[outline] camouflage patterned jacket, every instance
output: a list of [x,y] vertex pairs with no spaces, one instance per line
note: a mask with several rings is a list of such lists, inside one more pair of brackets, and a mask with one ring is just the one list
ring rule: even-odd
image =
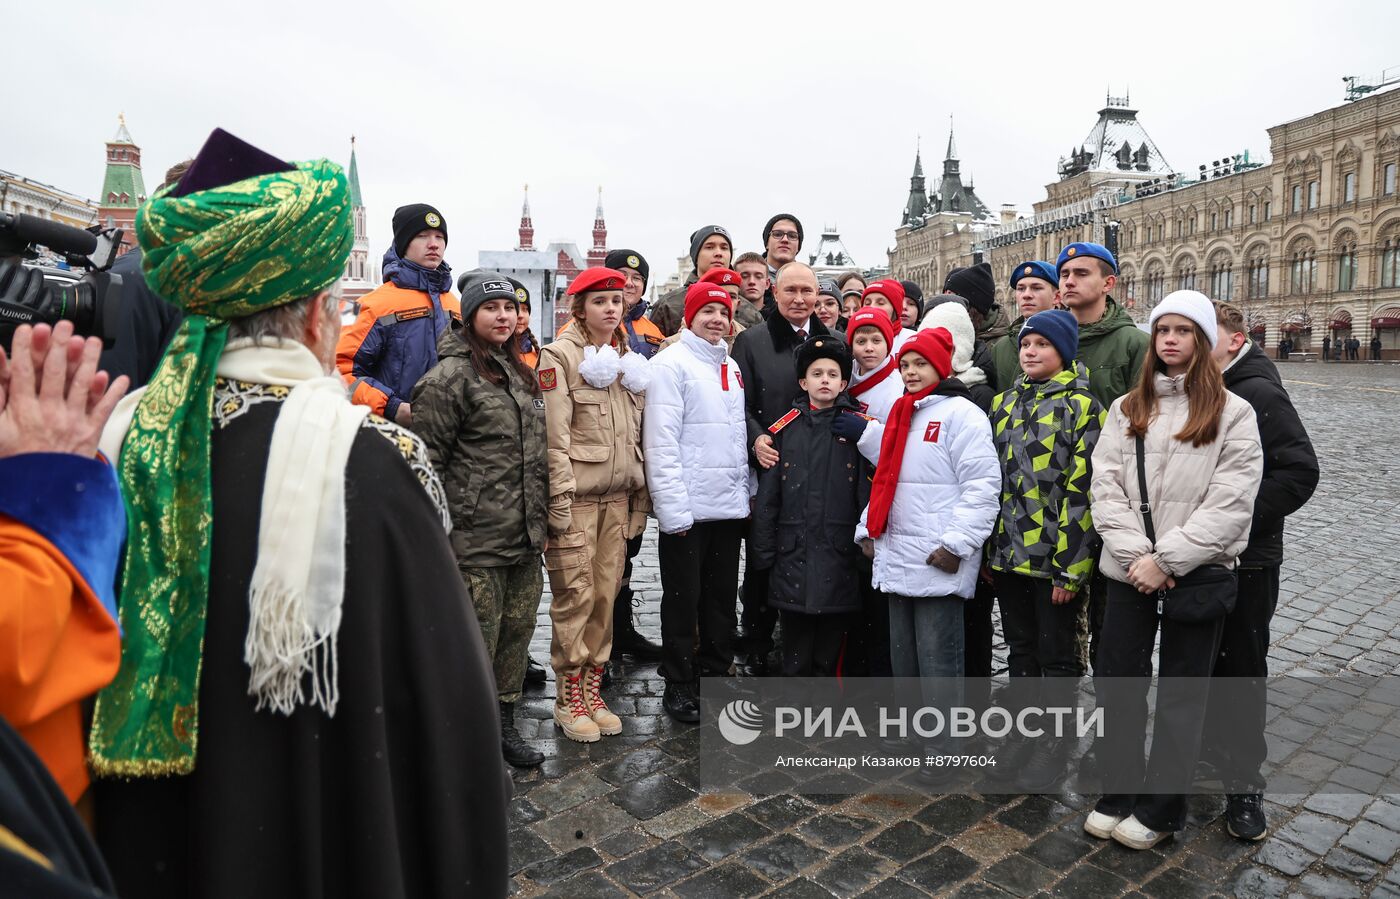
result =
[[445,329],[438,342],[439,361],[416,385],[412,395],[414,431],[424,440],[431,461],[445,487],[453,525],[451,539],[459,565],[466,567],[503,567],[542,553],[545,544],[548,509],[548,474],[545,402],[532,382],[524,381],[502,356],[493,355],[493,362],[505,373],[506,384],[494,385],[480,376],[471,362],[471,351],[456,328]]
[[991,419],[993,436],[1003,474],[1001,510],[991,538],[990,565],[994,570],[1054,581],[1054,585],[1076,592],[1087,580],[1092,570],[1096,539],[1090,514],[1090,460],[1106,414],[1089,390],[1089,377],[1081,364],[1076,363],[1044,382],[1028,382],[1023,376],[993,400]]

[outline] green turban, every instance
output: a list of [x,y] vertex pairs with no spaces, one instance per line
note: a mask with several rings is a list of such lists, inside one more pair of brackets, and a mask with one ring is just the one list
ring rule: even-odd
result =
[[342,168],[326,159],[180,196],[171,188],[160,191],[137,212],[136,229],[146,281],[156,293],[188,313],[136,408],[119,460],[119,475],[127,506],[129,536],[118,608],[124,633],[120,669],[113,683],[99,695],[90,741],[93,768],[98,774],[131,776],[181,774],[193,771],[197,741],[197,702],[210,568],[211,493],[210,474],[211,414],[217,364],[227,340],[228,321],[311,296],[335,282],[343,272],[353,239],[350,192]]

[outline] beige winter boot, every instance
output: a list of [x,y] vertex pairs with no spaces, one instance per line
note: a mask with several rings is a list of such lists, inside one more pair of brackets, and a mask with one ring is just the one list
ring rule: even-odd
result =
[[601,735],[616,735],[622,733],[622,723],[619,717],[608,708],[601,695],[601,683],[604,670],[604,666],[595,666],[584,670],[584,699],[591,718]]
[[566,676],[559,686],[553,713],[555,722],[569,739],[579,742],[597,742],[600,738],[599,726],[592,719],[585,698],[581,674],[575,673]]

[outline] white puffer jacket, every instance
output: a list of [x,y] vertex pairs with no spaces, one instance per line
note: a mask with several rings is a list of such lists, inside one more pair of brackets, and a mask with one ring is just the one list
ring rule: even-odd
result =
[[[973,596],[982,558],[982,548],[998,515],[1002,478],[988,418],[970,401],[961,397],[934,394],[917,401],[885,532],[875,542],[872,584],[883,591],[904,596]],[[871,421],[857,445],[861,453],[877,465],[885,425]],[[957,573],[947,573],[927,563],[929,555],[941,546],[963,559]],[[856,532],[857,542],[868,537],[865,509]]]
[[749,517],[750,484],[744,391],[738,367],[723,341],[716,347],[686,329],[678,342],[659,352],[649,363],[651,374],[643,425],[646,476],[655,515],[662,533],[686,531],[696,522],[739,519]]
[[1122,412],[1122,397],[1113,402],[1092,458],[1091,513],[1095,529],[1105,542],[1100,564],[1105,576],[1127,583],[1126,570],[1143,554],[1152,553],[1159,567],[1169,575],[1184,575],[1204,564],[1233,568],[1248,542],[1255,498],[1262,478],[1262,453],[1255,412],[1248,402],[1228,392],[1216,441],[1198,448],[1174,438],[1189,418],[1188,398],[1182,383],[1184,376],[1173,378],[1159,372],[1155,378],[1159,414],[1151,420],[1144,440],[1146,476],[1157,542],[1155,552],[1146,535],[1138,507],[1141,501],[1134,439],[1127,434],[1128,419]]
[[[852,393],[852,397],[861,408],[862,412],[869,415],[882,422],[886,421],[893,405],[905,392],[903,382],[896,363],[890,363],[893,369],[879,382],[858,396]],[[881,371],[882,366],[865,375],[853,374],[851,385],[853,388],[867,381]]]

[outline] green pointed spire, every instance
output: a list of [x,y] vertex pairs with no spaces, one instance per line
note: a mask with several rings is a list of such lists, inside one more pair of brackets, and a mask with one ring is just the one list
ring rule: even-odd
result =
[[119,118],[119,128],[115,137],[107,143],[107,162],[103,186],[98,201],[100,207],[108,209],[136,209],[146,200],[146,191],[140,165],[140,148],[134,143],[122,114]]
[[352,135],[351,141],[352,147],[348,173],[348,177],[352,207],[364,206],[359,181],[357,161],[354,146],[356,138]]

